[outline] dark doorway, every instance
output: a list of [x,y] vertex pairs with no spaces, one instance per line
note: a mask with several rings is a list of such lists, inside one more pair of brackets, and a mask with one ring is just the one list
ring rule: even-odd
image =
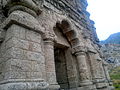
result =
[[54,54],[55,58],[55,62],[56,74],[57,81],[61,88],[62,89],[68,90],[69,86],[68,80],[67,69],[66,61],[65,54],[65,49],[63,48],[59,48],[55,47],[54,51],[55,55]]

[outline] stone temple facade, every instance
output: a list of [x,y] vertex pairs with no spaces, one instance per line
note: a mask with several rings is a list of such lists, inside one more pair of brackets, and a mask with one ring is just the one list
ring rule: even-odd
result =
[[87,4],[87,0],[0,0],[0,90],[113,90],[112,86],[107,69],[107,65],[102,58],[102,54],[99,48],[98,41],[94,26],[94,22],[89,19],[89,14],[86,10]]

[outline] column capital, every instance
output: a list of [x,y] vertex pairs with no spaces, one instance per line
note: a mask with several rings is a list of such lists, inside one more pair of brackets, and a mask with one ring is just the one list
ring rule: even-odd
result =
[[102,61],[103,61],[99,54],[97,54],[99,53],[95,54],[95,58],[96,60],[101,62]]
[[44,30],[45,32],[44,27],[41,26],[37,19],[28,13],[23,11],[15,10],[17,11],[12,12],[9,16],[0,26],[1,29],[3,29],[7,30],[11,25],[15,24],[21,26],[30,30],[32,30],[42,34],[44,34]]
[[75,54],[76,56],[83,55],[85,56],[86,53],[82,51],[77,52]]
[[103,61],[103,66],[106,66],[106,68],[109,64],[105,61]]
[[86,49],[87,47],[87,52],[95,54],[98,52],[92,47],[87,46]]
[[3,22],[0,26],[1,29],[3,29],[3,31],[7,30],[9,27],[13,25],[13,24],[18,25],[22,27],[27,28],[27,29],[35,31],[41,34],[42,35],[43,35],[45,30],[44,29],[40,24],[36,18],[36,16],[40,14],[41,12],[41,11],[34,1],[32,0],[2,0],[1,2],[3,9],[5,13],[4,13],[7,17],[7,19],[3,21]]
[[46,39],[45,38],[44,43],[48,45],[48,44],[52,46],[54,46],[54,41],[50,39]]
[[33,0],[2,0],[2,5],[4,9],[5,11],[6,9],[6,13],[7,15],[11,13],[16,10],[19,10],[27,12],[30,14],[35,15],[35,14],[38,15],[42,12],[41,11],[38,6],[37,6]]
[[46,31],[44,35],[43,36],[44,41],[47,42],[47,41],[51,42],[55,42],[56,40],[56,36],[54,32]]
[[85,54],[86,52],[86,47],[84,46],[77,46],[72,48],[72,53],[76,55],[81,54]]

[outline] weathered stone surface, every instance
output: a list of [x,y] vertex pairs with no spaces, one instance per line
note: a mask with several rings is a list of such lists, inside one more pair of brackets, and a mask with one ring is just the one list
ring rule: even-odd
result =
[[[1,82],[0,89],[1,90],[50,90],[46,87],[48,87],[48,84],[42,80],[40,79],[35,80],[37,79],[25,79],[27,80],[23,79],[17,79],[19,80],[12,79],[14,80],[5,81]],[[9,83],[10,82],[12,83]]]
[[102,52],[103,50],[104,56],[104,60],[108,63],[109,69],[110,70],[115,67],[120,66],[120,52],[119,54],[120,50],[120,44],[103,44],[101,48]]
[[94,22],[89,19],[90,14],[86,10],[87,4],[87,0],[58,0],[60,1],[52,0],[2,0],[0,3],[0,15],[6,19],[0,18],[0,90],[57,90],[61,89],[70,90],[110,90],[108,78],[110,79],[108,74],[107,69],[103,60],[103,56],[99,48],[98,39],[95,31]]

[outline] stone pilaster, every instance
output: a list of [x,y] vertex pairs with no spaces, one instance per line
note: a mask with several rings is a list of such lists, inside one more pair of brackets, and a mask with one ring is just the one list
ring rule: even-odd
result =
[[96,63],[94,57],[96,53],[96,52],[91,51],[91,49],[88,49],[88,56],[90,60],[90,64],[92,77],[93,81],[97,76],[95,75],[97,75],[96,68]]
[[[105,84],[105,79],[104,74],[102,70],[102,66],[101,59],[98,60],[100,61],[97,61],[98,59],[95,58],[95,54],[97,53],[92,52],[88,52],[91,66],[91,70],[93,82],[96,86],[96,88],[101,88],[99,87],[103,88],[107,86],[106,82]],[[101,68],[101,69],[100,70],[100,68]],[[101,74],[101,72],[102,72],[102,73]]]
[[[11,3],[11,4],[8,11],[11,10],[7,18],[2,24],[0,28],[4,30],[6,34],[5,36],[5,40],[2,43],[0,49],[1,49],[0,52],[1,57],[0,62],[1,73],[0,76],[0,90],[47,90],[49,85],[49,84],[45,82],[45,74],[46,76],[45,69],[45,59],[42,50],[42,38],[41,34],[43,34],[44,28],[43,29],[37,20],[32,14],[27,12],[27,8],[32,11],[36,13],[37,12],[33,10],[36,8],[32,9],[22,5],[25,5],[23,4],[33,5],[34,7],[34,3],[30,0],[30,3],[25,0],[21,0],[16,3],[14,2],[18,1],[7,0],[6,2],[10,2],[5,4],[6,7],[10,5],[7,5]],[[18,8],[16,7],[20,5],[21,7]],[[11,5],[13,4],[14,6],[12,7]],[[21,5],[19,4],[22,3]]]
[[77,58],[78,67],[79,69],[80,81],[80,85],[81,87],[88,86],[92,85],[92,81],[91,83],[90,79],[89,75],[90,77],[88,70],[86,59],[86,54],[85,50],[86,52],[85,47],[79,47],[81,46],[77,47],[75,50],[75,48],[73,49],[75,54]]
[[108,70],[108,66],[107,62],[103,61],[103,66],[105,74],[106,79],[106,83],[107,82],[109,87],[107,87],[111,90],[114,90],[113,84],[110,78]]
[[108,82],[110,82],[110,78],[107,67],[108,66],[107,62],[103,61],[103,66],[106,78]]
[[97,51],[88,47],[88,53],[90,62],[92,77],[93,83],[95,84],[97,89],[106,89],[107,90],[107,88],[108,84],[106,82],[105,75],[102,64],[102,60],[99,55]]
[[56,77],[55,66],[54,53],[54,43],[52,39],[48,38],[49,39],[45,39],[44,42],[45,53],[45,57],[46,61],[45,60],[46,64],[46,79],[49,84],[50,84],[49,89],[52,90],[59,90],[60,87],[57,82]]

